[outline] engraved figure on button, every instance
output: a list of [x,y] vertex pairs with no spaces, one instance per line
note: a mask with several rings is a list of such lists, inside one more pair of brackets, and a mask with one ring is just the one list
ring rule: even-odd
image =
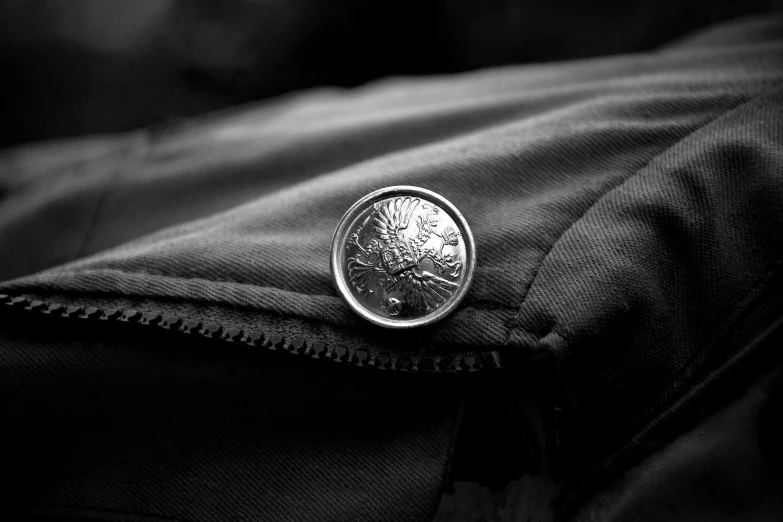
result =
[[[426,214],[417,216],[415,225],[411,227],[411,218],[421,202],[419,198],[407,197],[394,198],[374,204],[370,214],[351,236],[345,248],[356,248],[357,253],[346,260],[350,282],[362,296],[380,295],[381,307],[388,316],[398,316],[407,308],[427,312],[438,307],[447,301],[458,287],[458,283],[448,279],[458,277],[462,265],[456,248],[459,244],[459,233],[449,226],[441,232],[437,231],[439,209],[426,203],[420,206]],[[369,225],[372,236],[363,246],[359,241],[360,233]],[[433,267],[437,274],[430,272],[427,267]]]

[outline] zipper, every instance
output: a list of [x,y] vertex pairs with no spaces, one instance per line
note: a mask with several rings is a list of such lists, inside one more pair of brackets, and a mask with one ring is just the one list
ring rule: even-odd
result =
[[503,369],[500,354],[496,351],[467,354],[439,356],[428,354],[410,354],[381,351],[375,354],[365,349],[353,349],[341,344],[332,345],[320,340],[308,340],[301,337],[287,337],[278,333],[265,332],[257,329],[225,328],[221,324],[173,315],[166,315],[149,310],[72,306],[0,294],[0,305],[28,312],[82,321],[103,321],[132,324],[178,332],[184,335],[196,336],[217,341],[256,347],[275,352],[284,352],[294,355],[346,364],[354,366],[414,373],[438,373],[449,374],[472,373],[490,369]]

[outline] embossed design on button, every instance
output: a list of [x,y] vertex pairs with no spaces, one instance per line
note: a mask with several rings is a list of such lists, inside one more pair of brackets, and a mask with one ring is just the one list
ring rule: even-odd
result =
[[376,191],[364,197],[350,208],[339,223],[332,240],[331,269],[338,291],[353,310],[368,321],[390,328],[409,328],[432,323],[451,313],[464,297],[472,280],[475,263],[475,248],[471,231],[461,213],[443,197],[429,190],[407,186],[395,186]]

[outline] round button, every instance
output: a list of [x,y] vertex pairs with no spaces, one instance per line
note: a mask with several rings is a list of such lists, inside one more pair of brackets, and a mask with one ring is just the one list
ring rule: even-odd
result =
[[435,322],[452,312],[465,296],[472,280],[476,258],[473,238],[469,227],[462,215],[449,201],[432,191],[410,186],[393,186],[370,193],[352,206],[342,218],[334,234],[331,251],[331,271],[338,291],[355,313],[371,322],[388,328],[411,328]]

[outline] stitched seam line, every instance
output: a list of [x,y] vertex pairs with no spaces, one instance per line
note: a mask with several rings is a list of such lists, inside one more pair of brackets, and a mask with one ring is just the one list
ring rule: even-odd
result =
[[[251,288],[255,290],[268,290],[288,293],[303,297],[314,297],[341,300],[340,296],[327,294],[307,294],[297,291],[271,286],[261,286],[249,283],[226,279],[217,280],[198,277],[186,277],[171,275],[156,271],[127,271],[116,268],[93,268],[81,270],[66,270],[55,272],[57,276],[99,275],[106,273],[112,273],[130,276],[147,276],[153,279],[184,281],[192,281],[209,284],[213,283],[219,286],[223,284],[233,284]],[[474,308],[484,310],[492,306],[502,309],[517,309],[517,305],[485,298],[478,298],[462,308]],[[25,285],[20,285],[20,290],[32,293],[36,293],[44,290],[46,292],[78,293],[82,291],[70,288],[36,288],[35,285],[40,283],[32,282]],[[210,300],[202,301],[195,301],[186,297],[181,300],[200,303],[202,302],[220,304]],[[128,296],[149,297],[163,297],[140,294],[127,294]],[[109,291],[92,290],[89,292],[110,295]],[[258,309],[249,304],[241,306],[251,309]]]
[[[87,249],[94,236],[94,229],[103,210],[111,192],[116,188],[115,183],[120,176],[128,171],[129,166],[126,162],[122,167],[115,167],[111,175],[105,181],[102,187],[94,207],[81,241],[77,250],[76,260],[82,257],[86,254]],[[152,149],[148,146],[143,160],[149,159]],[[81,163],[77,168],[82,168],[85,163]]]
[[76,251],[76,259],[83,257],[86,249],[93,236],[93,230],[104,207],[104,203],[113,187],[114,182],[119,174],[119,169],[115,169],[107,178],[104,182],[96,199],[91,215],[84,232],[80,243]]

